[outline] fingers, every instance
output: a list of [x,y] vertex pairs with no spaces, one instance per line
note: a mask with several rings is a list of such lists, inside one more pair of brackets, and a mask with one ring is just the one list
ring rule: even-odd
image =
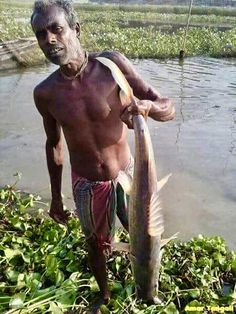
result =
[[127,107],[126,107],[121,115],[121,120],[127,125],[129,129],[133,129],[133,124],[132,117],[135,115],[139,115],[139,114],[147,118],[148,115],[151,107],[151,102],[149,101],[144,100],[138,101],[138,104],[135,100]]
[[161,98],[157,100],[159,101],[154,102],[147,100],[133,101],[132,104],[125,108],[121,116],[121,120],[127,125],[129,129],[133,129],[132,117],[135,115],[142,115],[146,119],[149,115],[154,119],[158,121],[162,121],[163,122],[171,120],[175,117],[175,110],[173,105],[171,101],[167,98]]
[[149,101],[143,100],[144,101],[139,101],[138,104],[135,100],[127,109],[130,115],[137,115],[139,114],[145,117],[147,117],[150,110],[151,105]]
[[161,112],[163,113],[160,115],[160,121],[164,122],[167,121],[174,119],[175,115],[175,108],[171,108],[171,111],[168,110],[165,114],[165,112]]
[[174,119],[175,115],[175,109],[172,102],[167,98],[160,98],[156,104],[156,111],[155,116],[156,114],[156,120],[164,122],[167,121]]
[[133,129],[132,115],[131,112],[130,105],[128,108],[127,106],[123,112],[120,117],[122,121],[126,124],[129,129]]

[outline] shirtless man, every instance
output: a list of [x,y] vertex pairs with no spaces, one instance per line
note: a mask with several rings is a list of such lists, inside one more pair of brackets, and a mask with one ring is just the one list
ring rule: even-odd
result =
[[[76,22],[74,13],[69,1],[57,0],[40,0],[35,2],[31,20],[31,24],[39,45],[48,60],[60,67],[34,89],[35,104],[42,117],[47,138],[46,143],[46,152],[48,169],[50,177],[52,198],[50,210],[50,216],[59,223],[66,223],[69,216],[67,212],[63,210],[63,204],[61,194],[61,182],[63,163],[63,144],[61,130],[63,130],[69,152],[72,175],[73,189],[76,206],[76,212],[80,219],[82,228],[86,236],[88,248],[88,258],[91,270],[97,280],[103,299],[107,300],[110,296],[107,284],[106,273],[106,263],[103,249],[111,240],[116,211],[125,228],[128,229],[127,221],[125,196],[121,186],[116,180],[121,169],[132,175],[132,159],[127,140],[127,127],[132,129],[132,115],[139,113],[159,121],[167,121],[174,118],[174,109],[169,99],[161,97],[153,88],[143,81],[130,62],[124,56],[117,52],[107,52],[87,54],[79,44],[80,26]],[[119,96],[119,88],[112,76],[110,70],[97,60],[98,55],[108,58],[118,65],[132,88],[135,96],[139,99],[136,104],[122,105]]]

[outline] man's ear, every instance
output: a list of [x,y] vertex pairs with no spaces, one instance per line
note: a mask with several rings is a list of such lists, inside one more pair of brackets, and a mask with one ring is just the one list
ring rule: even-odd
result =
[[80,35],[80,24],[77,22],[75,27],[77,35],[78,38]]

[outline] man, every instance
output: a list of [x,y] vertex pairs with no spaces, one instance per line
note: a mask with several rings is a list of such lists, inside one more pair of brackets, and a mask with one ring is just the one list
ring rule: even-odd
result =
[[[76,22],[74,12],[69,1],[58,0],[36,1],[31,19],[31,23],[39,45],[46,57],[55,64],[59,65],[59,68],[35,88],[34,93],[35,104],[42,117],[47,138],[46,147],[47,164],[50,177],[52,198],[50,210],[50,216],[59,223],[66,223],[69,214],[63,210],[63,204],[61,196],[61,182],[63,162],[63,146],[61,128],[63,131],[69,152],[72,174],[73,189],[76,206],[76,212],[80,219],[82,228],[86,236],[88,248],[88,258],[91,269],[98,283],[104,301],[109,299],[110,295],[107,284],[105,256],[102,251],[110,242],[114,225],[114,218],[116,211],[125,228],[128,229],[125,196],[121,186],[117,179],[121,170],[132,176],[132,159],[127,141],[127,126],[132,129],[132,115],[139,113],[159,121],[166,121],[174,118],[174,109],[171,103],[167,98],[163,98],[137,74],[130,62],[122,55],[117,52],[92,53],[88,55],[82,48],[79,41],[80,27]],[[119,88],[112,76],[110,70],[97,60],[98,56],[106,57],[116,63],[125,76],[139,101],[135,104],[122,105],[119,96]]]

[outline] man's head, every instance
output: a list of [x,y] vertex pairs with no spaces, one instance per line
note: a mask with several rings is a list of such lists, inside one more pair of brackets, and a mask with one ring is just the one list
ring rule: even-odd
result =
[[38,41],[40,47],[48,59],[52,62],[59,65],[67,64],[71,59],[76,58],[80,45],[77,37],[80,33],[80,29],[79,25],[76,21],[75,13],[70,0],[36,0],[34,6],[31,18],[31,24]]
[[42,14],[49,8],[53,6],[55,6],[63,10],[65,15],[66,21],[67,19],[68,24],[72,29],[75,28],[76,24],[76,17],[75,12],[72,5],[72,1],[68,0],[36,0],[34,4],[33,11],[31,18],[31,24],[35,14],[39,13],[43,13]]

